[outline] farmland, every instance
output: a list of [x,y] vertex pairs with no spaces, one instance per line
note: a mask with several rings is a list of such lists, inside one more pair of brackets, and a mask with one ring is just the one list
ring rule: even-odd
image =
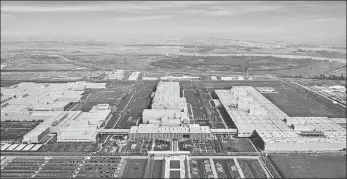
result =
[[341,63],[337,62],[333,62],[323,61],[324,62],[320,62],[308,65],[303,67],[297,68],[293,70],[282,70],[274,72],[274,74],[279,75],[296,76],[294,75],[310,76],[314,76],[312,75],[318,76],[321,74],[327,74],[332,72],[338,69],[342,68],[346,66],[346,64]]
[[271,154],[270,157],[280,171],[284,178],[345,178],[346,174],[346,160],[345,156],[341,156],[337,155],[333,156],[333,154],[328,155],[318,154]]
[[308,59],[282,58],[270,56],[243,56],[239,55],[221,56],[192,56],[186,55],[184,56],[174,56],[170,58],[155,61],[151,63],[155,67],[163,69],[168,69],[172,70],[179,69],[187,70],[212,71],[238,72],[243,72],[245,68],[250,68],[254,71],[269,71],[287,69],[289,70],[307,66],[318,62],[314,61],[316,60]]

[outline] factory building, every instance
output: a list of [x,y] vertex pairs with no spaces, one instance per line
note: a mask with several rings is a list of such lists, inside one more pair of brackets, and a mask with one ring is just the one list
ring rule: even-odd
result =
[[55,125],[55,124],[60,122],[66,118],[68,114],[66,113],[62,113],[56,116],[53,116],[41,123],[28,133],[23,137],[22,143],[26,144],[37,143],[38,143],[51,132],[51,127],[52,129]]
[[165,126],[171,126],[169,125],[178,126],[184,124],[189,124],[189,120],[186,99],[180,97],[180,87],[178,82],[161,82],[161,80],[158,84],[157,89],[152,97],[152,102],[151,109],[144,109],[142,115],[143,123],[157,124]]
[[188,111],[187,110],[187,106],[186,99],[182,97],[181,99],[180,94],[180,87],[178,82],[161,82],[161,80],[158,84],[157,89],[152,100],[152,109],[178,109],[184,112]]
[[58,111],[65,111],[71,104],[71,102],[80,102],[82,95],[83,91],[74,91],[72,87],[77,85],[74,83],[22,83],[8,87],[1,88],[1,91],[6,100],[1,106],[1,120],[29,120],[31,119],[36,120],[31,115],[32,112],[41,111],[47,112]]
[[56,127],[57,137],[57,142],[96,142],[96,137],[98,130],[100,126],[110,114],[111,112],[112,111],[107,109],[103,110],[98,109],[96,110],[92,110],[88,112],[75,111],[69,114],[69,116],[62,122]]
[[215,90],[215,91],[224,107],[235,124],[237,128],[237,133],[238,137],[259,137],[263,142],[263,148],[267,151],[304,151],[313,150],[317,151],[322,150],[340,150],[346,147],[346,130],[331,120],[325,117],[290,117],[278,108],[252,87],[248,86],[235,86],[230,90]]
[[154,120],[158,120],[167,121],[170,119],[173,121],[178,121],[178,123],[188,123],[189,121],[189,117],[188,117],[186,112],[181,112],[181,110],[179,109],[144,109],[143,114],[143,123],[147,123]]
[[197,124],[190,124],[186,126],[162,126],[155,124],[141,124],[138,126],[132,126],[129,131],[128,136],[129,134],[129,139],[134,140],[144,139],[149,140],[161,139],[162,140],[171,140],[175,139],[180,140],[184,139],[199,140],[206,140],[211,138],[211,134],[210,130],[208,126],[201,126]]

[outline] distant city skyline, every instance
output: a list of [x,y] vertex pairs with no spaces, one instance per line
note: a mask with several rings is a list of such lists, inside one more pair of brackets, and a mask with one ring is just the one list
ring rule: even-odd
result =
[[48,2],[30,1],[1,2],[1,39],[6,40],[12,39],[35,40],[106,40],[123,42],[129,37],[133,39],[150,39],[157,40],[163,37],[174,36],[181,38],[199,38],[203,39],[218,38],[252,41],[283,41],[296,44],[332,45],[346,45],[346,1],[272,1],[264,2],[220,1],[216,2],[210,1],[184,1],[138,2],[134,1],[126,2],[98,1],[94,2],[84,1],[52,1]]

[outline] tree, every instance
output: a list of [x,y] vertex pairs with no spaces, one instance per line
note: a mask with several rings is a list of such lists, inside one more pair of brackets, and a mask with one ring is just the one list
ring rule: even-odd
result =
[[339,78],[339,80],[345,80],[345,78],[342,72],[341,75]]

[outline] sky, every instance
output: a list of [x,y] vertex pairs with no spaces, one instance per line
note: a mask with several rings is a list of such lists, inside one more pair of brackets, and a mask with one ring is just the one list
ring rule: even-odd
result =
[[216,1],[127,1],[25,1],[1,1],[1,39],[53,40],[102,40],[121,41],[127,38],[140,39],[151,39],[155,40],[169,36],[178,37],[182,39],[193,38],[205,39],[210,38],[219,38],[235,40],[270,41],[283,41],[297,44],[346,45],[346,1]]

